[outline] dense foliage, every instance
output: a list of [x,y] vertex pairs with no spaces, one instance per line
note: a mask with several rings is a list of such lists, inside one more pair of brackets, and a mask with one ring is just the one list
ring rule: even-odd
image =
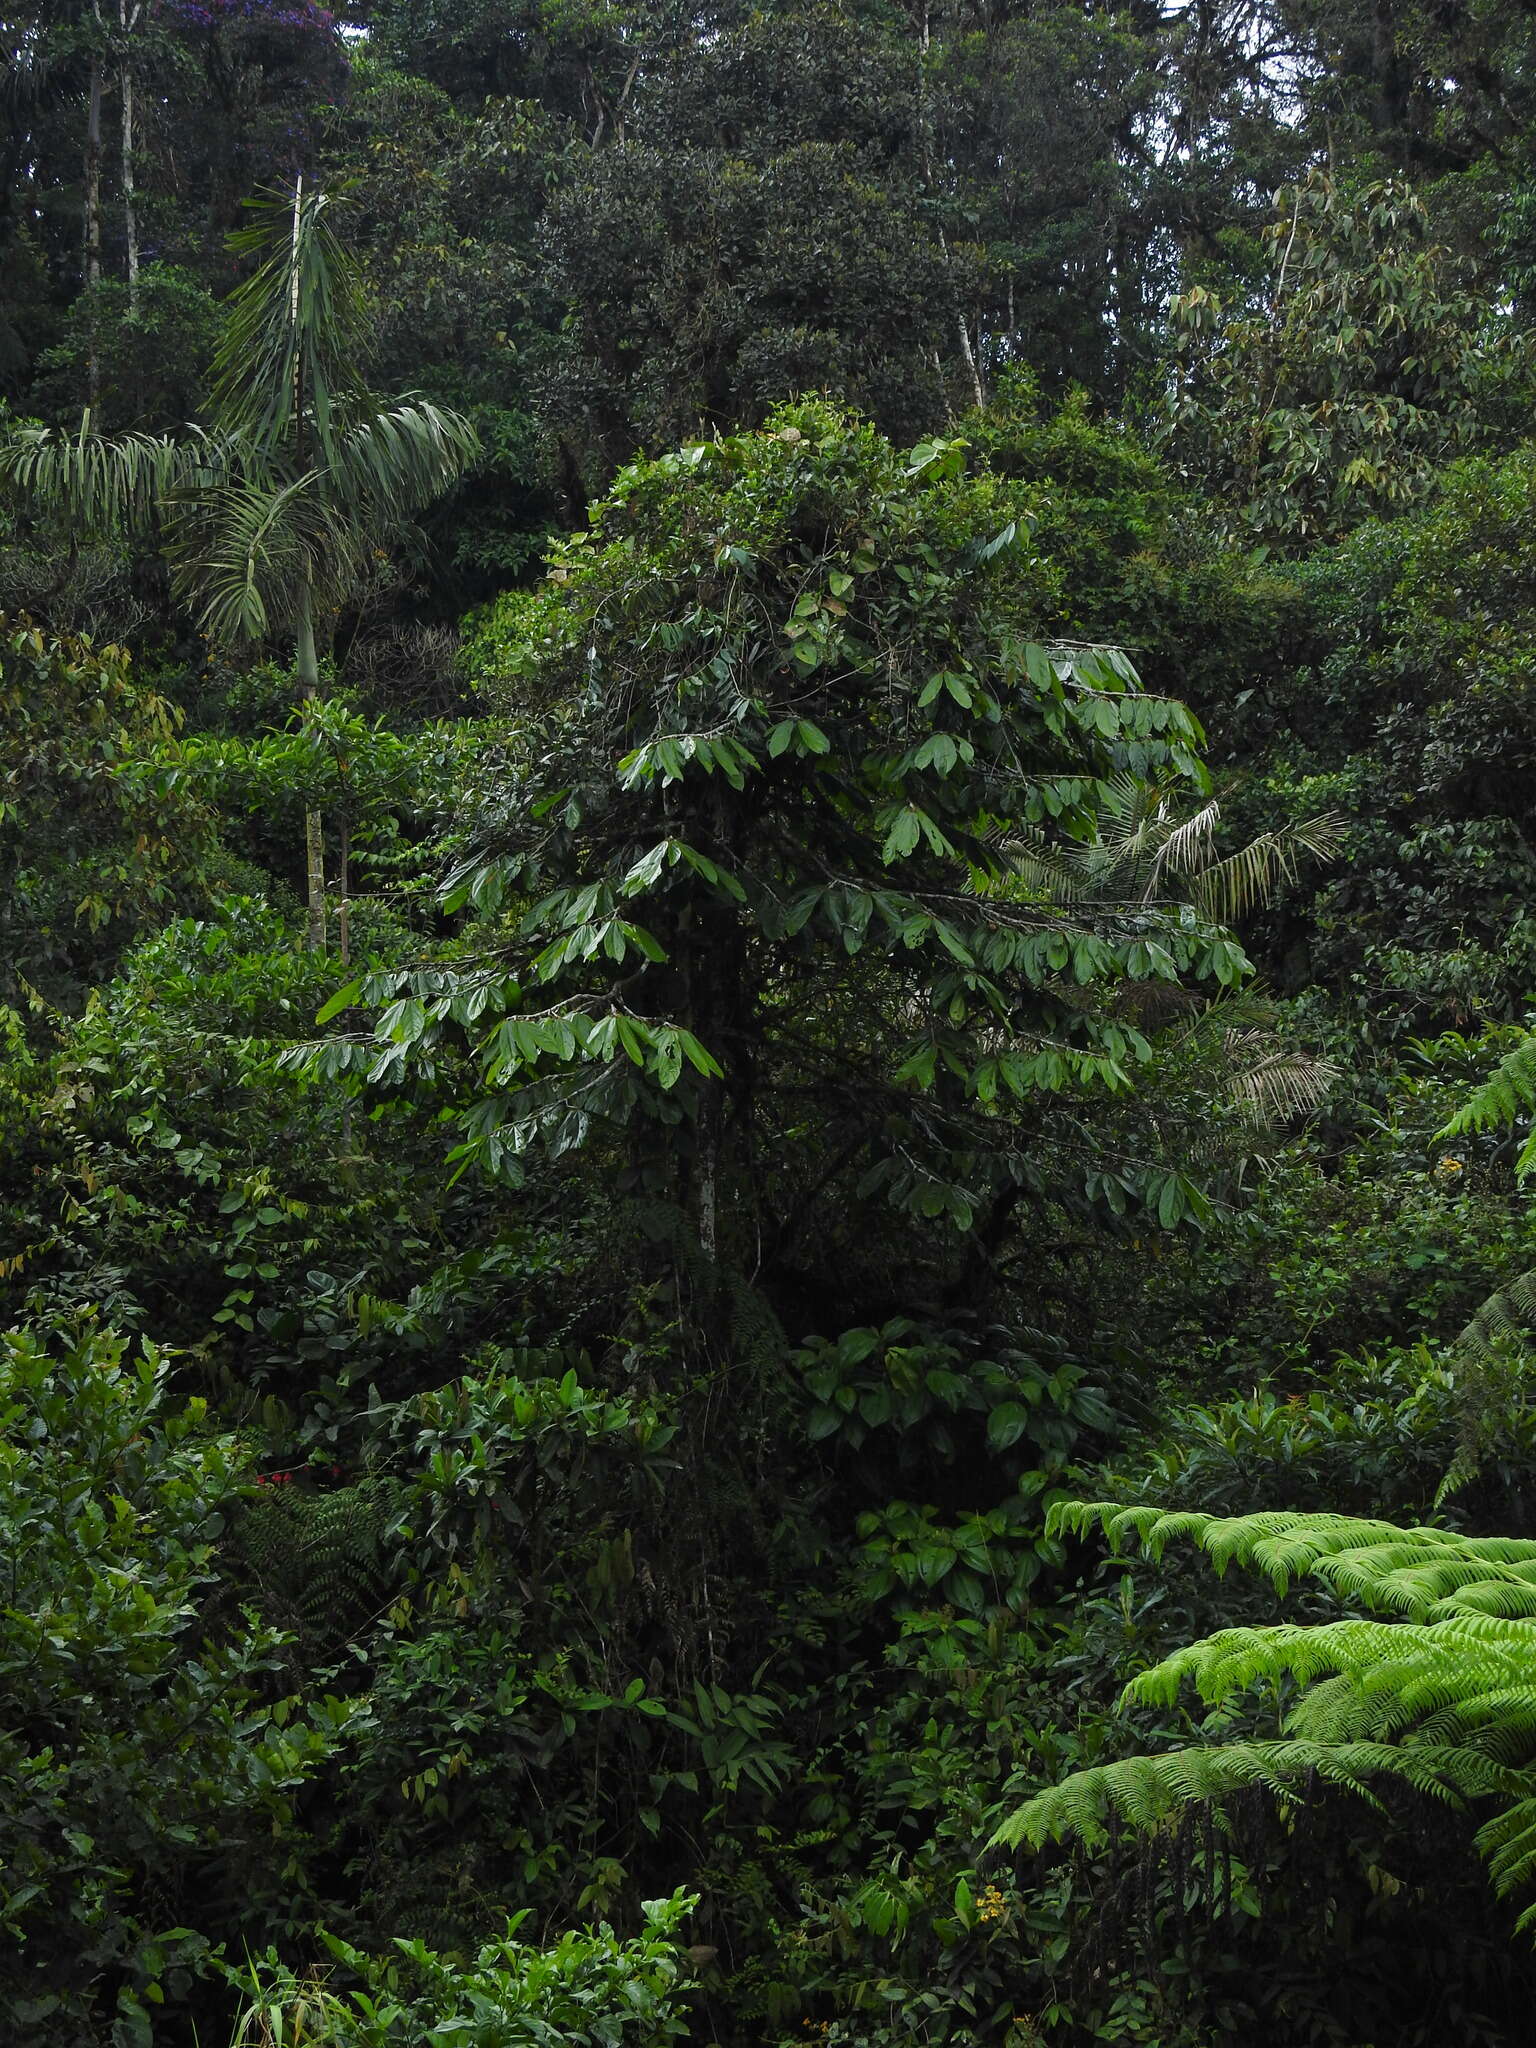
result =
[[1536,1277],[1532,739],[1536,200],[1528,22],[1512,5],[852,6],[316,5],[306,0],[28,7],[6,24],[0,139],[0,2012],[21,2048],[407,2048],[407,2044],[1153,2048],[1498,2048],[1527,2036],[1532,1995]]

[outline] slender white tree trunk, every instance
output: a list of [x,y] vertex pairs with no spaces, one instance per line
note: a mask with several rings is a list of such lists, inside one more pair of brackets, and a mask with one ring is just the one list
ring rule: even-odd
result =
[[[327,906],[325,881],[323,821],[318,809],[306,805],[305,820],[306,872],[308,917],[307,942],[311,950],[324,951],[327,946]],[[319,677],[313,627],[313,608],[311,588],[306,581],[299,604],[296,633],[297,669],[301,700],[308,705],[318,693]]]

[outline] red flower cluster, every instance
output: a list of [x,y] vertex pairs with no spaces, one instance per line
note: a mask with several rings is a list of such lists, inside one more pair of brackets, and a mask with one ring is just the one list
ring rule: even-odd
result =
[[[306,1468],[292,1468],[269,1474],[258,1474],[255,1481],[259,1485],[282,1485],[291,1483],[296,1471]],[[330,1477],[337,1478],[342,1477],[342,1466],[334,1463],[328,1467]]]

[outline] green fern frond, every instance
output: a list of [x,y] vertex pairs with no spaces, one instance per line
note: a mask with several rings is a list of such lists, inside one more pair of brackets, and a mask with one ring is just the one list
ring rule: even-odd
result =
[[1529,1033],[1501,1058],[1487,1079],[1474,1089],[1466,1101],[1437,1134],[1441,1140],[1511,1126],[1522,1116],[1536,1114],[1536,1033]]
[[1143,1832],[1158,1829],[1196,1803],[1218,1804],[1245,1790],[1260,1786],[1283,1804],[1294,1804],[1311,1780],[1329,1784],[1380,1808],[1370,1781],[1381,1776],[1396,1777],[1417,1791],[1456,1806],[1503,1789],[1506,1775],[1494,1764],[1459,1748],[1398,1747],[1370,1742],[1335,1745],[1295,1739],[1180,1750],[1156,1756],[1130,1758],[1081,1772],[1037,1795],[1004,1822],[988,1846],[1039,1848],[1052,1841],[1078,1839],[1091,1849],[1106,1843],[1115,1822]]
[[[997,1830],[994,1845],[1015,1847],[1074,1837],[1095,1847],[1115,1824],[1156,1831],[1196,1803],[1209,1805],[1253,1786],[1293,1803],[1302,1783],[1321,1782],[1380,1806],[1373,1785],[1385,1776],[1455,1805],[1497,1796],[1505,1803],[1475,1837],[1500,1895],[1536,1890],[1536,1543],[1333,1515],[1270,1512],[1229,1518],[1078,1501],[1056,1508],[1049,1524],[1056,1532],[1086,1535],[1101,1529],[1115,1547],[1132,1538],[1155,1557],[1170,1540],[1191,1538],[1221,1570],[1232,1561],[1268,1574],[1279,1590],[1307,1576],[1395,1620],[1351,1616],[1321,1624],[1230,1628],[1183,1647],[1128,1683],[1122,1703],[1168,1708],[1188,1681],[1210,1707],[1258,1685],[1294,1697],[1277,1742],[1241,1742],[1129,1759],[1080,1773],[1036,1795]],[[1536,1928],[1536,1903],[1518,1924]]]
[[1275,1511],[1229,1518],[1107,1503],[1070,1503],[1052,1512],[1053,1532],[1085,1535],[1098,1526],[1116,1549],[1131,1535],[1155,1558],[1171,1540],[1192,1537],[1222,1571],[1231,1562],[1265,1571],[1281,1594],[1300,1577],[1318,1577],[1338,1593],[1419,1622],[1435,1621],[1456,1613],[1536,1619],[1536,1541],[1496,1537],[1472,1538],[1439,1528],[1403,1529],[1391,1523],[1352,1517]]
[[[1475,1838],[1476,1846],[1486,1860],[1496,1890],[1502,1897],[1531,1891],[1536,1885],[1536,1796],[1524,1796],[1483,1824]],[[1519,1931],[1528,1932],[1536,1927],[1536,1902],[1524,1909],[1516,1924]]]
[[397,1480],[377,1476],[326,1492],[312,1492],[303,1487],[269,1488],[264,1497],[249,1502],[231,1530],[231,1548],[257,1582],[264,1597],[303,1624],[304,1632],[337,1641],[384,1605],[398,1584],[403,1559],[392,1537],[404,1508],[405,1491]]
[[1510,1339],[1522,1346],[1529,1346],[1536,1326],[1536,1268],[1522,1273],[1483,1303],[1457,1337],[1455,1346],[1481,1362],[1489,1362]]

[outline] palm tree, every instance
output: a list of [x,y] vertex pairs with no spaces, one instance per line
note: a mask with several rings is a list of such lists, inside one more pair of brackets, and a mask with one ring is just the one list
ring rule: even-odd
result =
[[1043,832],[1006,848],[1013,871],[1055,900],[1144,907],[1185,901],[1211,922],[1234,923],[1268,900],[1277,885],[1295,880],[1304,857],[1326,860],[1336,854],[1345,826],[1344,818],[1331,813],[1261,834],[1225,857],[1217,852],[1216,839],[1223,816],[1215,798],[1191,810],[1154,781],[1121,773],[1105,785],[1092,841],[1050,840]]
[[[312,700],[319,686],[315,618],[352,590],[373,548],[454,483],[479,452],[470,422],[415,395],[385,402],[367,391],[359,370],[368,319],[358,270],[329,230],[329,200],[299,179],[294,192],[254,202],[254,223],[228,238],[233,251],[259,259],[255,272],[234,294],[213,369],[209,423],[166,436],[130,435],[110,440],[93,433],[88,411],[76,436],[24,428],[0,449],[0,473],[41,509],[63,515],[76,530],[149,533],[165,553],[178,594],[197,607],[203,630],[223,644],[291,637],[301,698]],[[308,940],[317,949],[327,942],[323,823],[313,809],[306,814]]]
[[[1214,797],[1192,809],[1154,781],[1122,773],[1102,786],[1094,838],[1077,842],[1039,830],[1003,845],[1004,874],[976,885],[1039,899],[1066,909],[1083,906],[1125,912],[1182,910],[1212,924],[1233,924],[1269,901],[1279,887],[1296,879],[1304,859],[1329,860],[1337,852],[1347,821],[1330,813],[1258,835],[1227,855],[1217,849],[1222,807]],[[1201,1003],[1179,1036],[1186,1052],[1206,1063],[1211,1087],[1254,1124],[1272,1124],[1316,1108],[1338,1078],[1335,1066],[1276,1038],[1269,1005],[1251,989]],[[1156,987],[1150,993],[1163,1002],[1167,991]]]

